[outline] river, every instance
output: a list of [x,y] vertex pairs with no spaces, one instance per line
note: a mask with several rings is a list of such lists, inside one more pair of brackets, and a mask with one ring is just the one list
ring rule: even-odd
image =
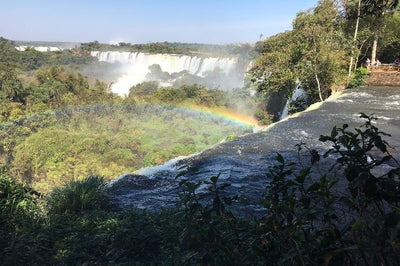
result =
[[[371,114],[378,118],[375,125],[382,131],[391,134],[391,137],[385,137],[391,146],[392,155],[400,160],[399,152],[400,148],[400,87],[361,87],[356,89],[346,90],[332,96],[324,102],[317,104],[302,112],[278,122],[259,132],[239,137],[234,140],[217,145],[196,155],[171,161],[165,165],[151,168],[142,169],[138,174],[127,174],[115,180],[112,184],[113,199],[117,205],[124,207],[133,206],[143,208],[155,209],[174,206],[178,201],[178,181],[174,178],[183,169],[187,170],[183,177],[194,181],[199,180],[205,180],[215,175],[220,175],[220,182],[227,182],[232,185],[226,190],[229,195],[240,195],[240,201],[246,205],[240,204],[237,207],[251,212],[255,210],[248,210],[252,202],[257,202],[262,195],[265,185],[268,181],[265,174],[270,166],[274,164],[277,152],[281,153],[287,160],[298,161],[298,154],[295,145],[302,142],[315,149],[321,154],[331,147],[326,143],[318,141],[319,135],[329,135],[333,126],[342,126],[345,122],[352,128],[358,127],[363,124],[365,120],[360,118],[360,113]],[[318,163],[315,167],[324,170],[332,163],[332,160]],[[302,163],[308,163],[310,157],[307,153],[302,156]],[[255,204],[251,208],[257,208]]]

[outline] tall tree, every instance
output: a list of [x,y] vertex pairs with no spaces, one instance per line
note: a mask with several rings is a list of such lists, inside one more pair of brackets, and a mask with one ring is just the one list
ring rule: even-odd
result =
[[264,111],[275,114],[270,107],[273,102],[274,109],[287,102],[281,101],[283,97],[291,97],[294,90],[299,83],[308,95],[306,104],[311,104],[318,101],[322,101],[330,95],[332,86],[344,80],[346,74],[347,62],[346,55],[350,50],[349,43],[345,38],[342,27],[343,21],[340,7],[336,0],[321,0],[316,8],[298,14],[293,23],[293,30],[270,37],[256,44],[255,49],[260,55],[253,61],[253,65],[250,71],[253,83],[256,87],[267,107]]
[[374,25],[374,32],[372,49],[371,56],[371,64],[375,64],[376,60],[376,56],[379,37],[380,37],[385,17],[389,15],[394,10],[399,6],[399,0],[362,0],[363,5],[362,6],[362,12],[367,15],[373,17],[375,22]]
[[357,15],[355,28],[353,38],[352,48],[351,52],[351,56],[349,66],[348,78],[349,76],[350,78],[352,71],[353,62],[355,55],[354,56],[356,44],[358,32],[360,19],[361,13],[361,0],[358,0],[357,7]]
[[10,67],[5,66],[7,65],[3,65],[0,70],[0,99],[6,99],[13,102],[21,102],[21,104],[24,100],[23,95],[23,86],[15,71]]
[[293,44],[293,32],[285,32],[271,37],[262,42],[256,43],[256,48],[260,54],[260,55],[254,62],[250,71],[252,74],[252,81],[256,86],[258,92],[282,92],[289,95],[293,91],[295,84],[295,79],[293,71],[293,61],[295,56],[292,52]]
[[290,98],[295,87],[296,83],[296,79],[294,71],[294,61],[297,61],[297,53],[294,48],[293,33],[288,31],[268,38],[264,41],[257,43],[255,49],[261,54],[253,62],[252,68],[250,70],[252,83],[256,87],[261,104],[259,108],[261,112],[267,112],[275,115],[275,119],[279,119],[281,110],[282,110],[286,102],[286,98]]
[[385,30],[382,35],[380,40],[379,49],[377,52],[377,57],[381,59],[382,61],[387,62],[393,62],[395,59],[400,57],[400,32],[399,28],[400,22],[400,10],[396,12],[385,21]]
[[298,48],[301,52],[301,60],[297,63],[298,75],[302,85],[312,98],[316,91],[318,99],[322,102],[330,93],[330,88],[338,79],[342,74],[344,65],[345,47],[346,42],[341,29],[342,20],[340,14],[338,5],[336,1],[328,0],[321,0],[318,5],[314,10],[300,13],[297,16],[293,24]]

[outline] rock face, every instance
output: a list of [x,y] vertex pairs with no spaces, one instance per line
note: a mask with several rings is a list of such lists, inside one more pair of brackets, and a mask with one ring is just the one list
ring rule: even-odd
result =
[[[254,212],[267,182],[266,174],[269,167],[276,163],[275,159],[277,151],[283,155],[287,161],[299,162],[298,152],[295,145],[303,142],[321,154],[330,148],[330,144],[317,141],[320,135],[329,135],[334,125],[342,126],[345,122],[351,128],[360,127],[365,121],[360,118],[360,113],[373,114],[378,118],[375,125],[382,131],[393,135],[386,138],[393,150],[392,154],[399,160],[400,140],[400,87],[364,87],[351,90],[346,90],[317,106],[313,106],[304,112],[281,121],[260,132],[243,136],[229,142],[223,143],[196,155],[169,163],[166,167],[146,169],[138,173],[141,175],[126,175],[119,178],[111,185],[113,189],[113,197],[116,204],[123,207],[132,206],[143,208],[160,208],[174,206],[179,200],[178,194],[179,190],[178,182],[175,178],[179,172],[184,171],[183,177],[194,181],[207,180],[212,176],[220,175],[220,183],[228,182],[232,185],[225,190],[228,196],[240,195],[239,200],[234,207],[241,212]],[[313,165],[314,173],[323,172],[333,163],[335,158],[330,158]],[[310,165],[311,154],[305,153],[301,158],[303,166]],[[207,193],[207,188],[201,188],[199,192]]]

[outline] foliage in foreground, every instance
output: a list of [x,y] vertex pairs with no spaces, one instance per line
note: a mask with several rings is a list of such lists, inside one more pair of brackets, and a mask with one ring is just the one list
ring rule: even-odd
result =
[[[310,152],[311,166],[288,162],[280,154],[276,155],[277,162],[266,175],[266,187],[261,204],[265,209],[265,214],[251,219],[245,218],[234,212],[232,203],[237,203],[239,197],[226,196],[223,191],[230,184],[219,184],[217,175],[206,181],[181,180],[181,207],[173,210],[152,211],[132,210],[111,211],[104,206],[104,184],[101,178],[94,177],[59,188],[47,202],[51,203],[47,214],[38,215],[36,210],[41,206],[32,192],[26,193],[26,188],[17,184],[5,174],[0,177],[2,206],[1,211],[2,222],[9,226],[1,226],[2,246],[0,258],[1,265],[39,264],[43,265],[68,264],[122,264],[127,263],[139,265],[150,264],[209,265],[397,265],[400,255],[400,166],[389,152],[389,146],[384,137],[388,136],[373,125],[375,118],[361,114],[367,120],[362,127],[350,130],[347,125],[333,128],[330,135],[320,137],[320,141],[331,143],[331,148],[321,156],[316,150],[308,148],[303,144],[298,145],[299,153]],[[327,158],[335,158],[335,163],[329,171],[321,174],[314,167]],[[11,212],[25,200],[29,202],[26,212]],[[210,193],[205,197],[197,190],[205,184]],[[22,220],[28,221],[19,225],[13,222]],[[90,204],[83,204],[87,194]]]

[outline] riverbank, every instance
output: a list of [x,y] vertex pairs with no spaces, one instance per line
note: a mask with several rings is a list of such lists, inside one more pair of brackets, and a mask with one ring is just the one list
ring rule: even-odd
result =
[[367,78],[366,81],[367,86],[399,86],[400,88],[400,73],[399,71],[391,70],[371,69]]

